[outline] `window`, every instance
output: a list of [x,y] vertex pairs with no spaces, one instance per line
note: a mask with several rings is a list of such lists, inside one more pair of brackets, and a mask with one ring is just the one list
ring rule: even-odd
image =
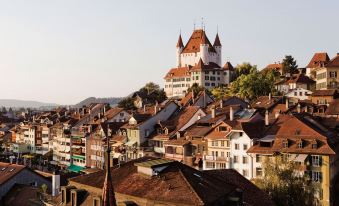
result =
[[248,149],[248,145],[246,144],[243,145],[243,150],[247,150]]
[[316,166],[316,167],[320,166],[320,162],[321,156],[317,155],[312,155],[311,158],[312,162],[312,166]]
[[299,92],[299,96],[302,96],[302,92]]
[[226,169],[226,163],[219,163],[219,168],[222,169]]
[[224,147],[224,141],[221,141],[221,147]]
[[248,157],[244,156],[243,157],[243,164],[247,164],[248,162]]
[[226,147],[230,147],[230,141],[226,140]]
[[211,86],[215,86],[215,83],[211,83]]
[[239,135],[241,138],[243,136],[243,132],[240,132]]
[[219,129],[219,131],[227,131],[227,127],[223,126],[220,126]]
[[256,168],[256,176],[262,176],[262,168],[258,168],[260,167]]
[[221,157],[224,157],[224,152],[221,152]]
[[303,148],[303,142],[300,140],[298,143],[298,148]]
[[235,150],[239,150],[239,144],[235,144]]
[[205,76],[205,80],[209,80],[209,76]]
[[206,162],[206,168],[209,168],[214,169],[215,167],[215,163],[213,162]]
[[330,79],[331,78],[336,78],[337,76],[337,72],[335,71],[331,71],[333,72],[329,72]]
[[256,162],[261,162],[261,156],[258,154],[256,154]]
[[283,140],[283,146],[284,148],[288,148],[288,140]]
[[205,83],[205,86],[210,86],[210,83]]
[[297,96],[297,92],[294,92],[294,96]]
[[242,170],[242,172],[243,176],[247,177],[248,175],[248,171],[249,170],[246,169]]
[[312,171],[312,181],[317,182],[321,182],[322,177],[322,173],[317,171]]
[[315,141],[313,142],[312,143],[312,149],[317,149],[317,142]]
[[230,157],[230,152],[226,152],[226,157]]
[[234,156],[233,158],[233,162],[236,163],[238,163],[238,156]]

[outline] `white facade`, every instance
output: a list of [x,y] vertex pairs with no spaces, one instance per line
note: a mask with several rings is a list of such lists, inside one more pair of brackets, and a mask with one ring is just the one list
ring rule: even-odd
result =
[[288,92],[285,96],[289,97],[290,98],[295,98],[301,100],[308,100],[310,96],[313,92],[309,90],[302,88],[297,88],[290,90],[290,92]]

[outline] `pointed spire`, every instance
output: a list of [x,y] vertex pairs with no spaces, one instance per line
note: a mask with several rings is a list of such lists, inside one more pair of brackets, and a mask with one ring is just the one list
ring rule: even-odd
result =
[[200,69],[203,68],[204,64],[201,58],[200,58],[198,63],[196,67]]
[[107,142],[107,148],[106,152],[107,158],[105,170],[106,172],[105,181],[104,183],[102,196],[103,202],[102,206],[117,206],[115,196],[114,191],[111,174],[110,171],[110,152],[111,152],[109,140],[110,139],[109,136],[106,136]]
[[179,37],[176,47],[179,48],[183,48],[184,47],[181,35],[180,33]]
[[201,37],[202,41],[201,39],[201,44],[210,44],[207,42],[209,42],[206,35],[204,29],[202,32],[202,39]]
[[213,46],[215,47],[216,46],[222,46],[219,38],[218,34],[217,32]]

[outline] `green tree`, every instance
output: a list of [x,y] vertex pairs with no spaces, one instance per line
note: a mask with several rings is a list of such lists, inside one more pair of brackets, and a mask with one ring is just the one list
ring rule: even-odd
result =
[[237,77],[240,77],[242,75],[247,75],[252,73],[256,71],[257,71],[257,67],[258,66],[254,65],[249,64],[251,63],[245,62],[244,63],[237,65],[235,69]]
[[206,89],[205,88],[201,86],[198,85],[200,84],[195,83],[194,82],[190,88],[188,88],[187,92],[192,92],[193,90],[194,96],[197,96],[201,90],[202,91]]
[[160,86],[157,84],[153,82],[147,82],[149,83],[145,83],[147,84],[138,91],[142,91],[148,94],[151,94],[153,92],[158,91],[160,90]]
[[123,99],[118,103],[118,107],[124,108],[126,110],[132,110],[136,109],[136,108],[134,104],[134,99],[131,97],[127,97]]
[[301,169],[301,166],[292,161],[284,161],[279,155],[273,161],[266,158],[262,164],[263,176],[255,179],[253,181],[259,188],[268,193],[269,193],[272,199],[276,204],[278,206],[310,206],[315,204],[315,197],[314,195],[318,188],[315,186],[307,175],[303,175],[300,173]]
[[211,90],[211,94],[213,95],[216,100],[220,100],[228,96],[229,96],[229,89],[227,87],[223,86],[218,86],[220,87],[216,87]]
[[258,72],[257,70],[253,69],[251,73],[247,74],[248,75],[243,74],[236,79],[236,80],[231,83],[229,91],[230,95],[238,96],[239,97],[244,99],[251,100],[258,98],[260,96],[267,95],[270,93],[275,94],[275,92],[274,83],[276,78],[275,74],[271,71],[262,73],[263,72]]
[[290,55],[286,55],[282,62],[282,65],[283,71],[285,74],[288,73],[292,75],[293,74],[297,73],[299,71],[297,70],[298,66],[296,60]]

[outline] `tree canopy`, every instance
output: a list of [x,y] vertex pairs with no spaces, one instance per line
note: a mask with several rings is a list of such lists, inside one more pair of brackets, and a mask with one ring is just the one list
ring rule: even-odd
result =
[[290,55],[286,55],[282,62],[282,67],[285,74],[288,73],[292,75],[293,74],[297,73],[299,71],[297,70],[298,66],[296,60]]
[[301,166],[291,161],[285,161],[280,157],[276,157],[274,162],[267,159],[262,162],[263,176],[259,178],[254,179],[253,181],[259,188],[268,193],[269,193],[272,199],[276,204],[278,206],[286,206],[293,205],[297,206],[315,205],[315,194],[317,187],[310,181],[308,176],[302,175],[299,171]]
[[240,68],[245,68],[240,70],[242,71],[240,76],[236,80],[231,83],[229,91],[230,95],[237,96],[244,99],[251,100],[255,99],[260,96],[267,95],[270,93],[275,93],[274,83],[276,78],[276,74],[272,71],[262,72],[257,71],[257,67],[245,62]]
[[218,86],[220,87],[216,87],[211,90],[212,95],[213,95],[216,100],[220,100],[228,96],[229,96],[229,89],[225,86]]
[[256,65],[252,65],[248,62],[244,62],[244,63],[237,65],[236,68],[235,67],[237,77],[240,77],[242,75],[247,75],[253,73],[255,71],[257,71],[257,67]]

